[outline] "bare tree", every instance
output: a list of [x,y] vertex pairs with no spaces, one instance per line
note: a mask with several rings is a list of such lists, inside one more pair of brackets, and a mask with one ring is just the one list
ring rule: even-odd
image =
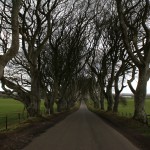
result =
[[1,27],[0,32],[1,36],[4,36],[2,35],[6,33],[3,33],[3,29],[5,24],[4,22],[7,22],[6,12],[9,11],[10,14],[11,13],[11,31],[12,31],[11,36],[11,45],[9,49],[2,55],[0,55],[0,78],[2,78],[4,69],[8,62],[9,61],[14,57],[15,57],[18,52],[19,48],[19,27],[18,16],[20,8],[21,2],[23,1],[19,0],[12,0],[12,8],[11,12],[10,11],[8,4],[4,1],[1,0],[0,2],[1,4],[1,9],[0,14],[1,18],[0,23],[1,24],[0,29]]
[[[30,104],[28,104],[28,105],[30,109],[29,116],[34,116],[39,115],[40,109],[40,78],[40,61],[39,57],[42,50],[50,36],[52,31],[52,28],[54,25],[51,19],[60,14],[61,10],[56,11],[56,7],[57,7],[61,8],[60,4],[64,5],[59,1],[55,0],[50,2],[48,1],[44,2],[39,0],[40,1],[23,1],[22,6],[22,8],[19,14],[19,19],[20,23],[19,25],[19,29],[21,40],[21,46],[20,55],[17,56],[11,66],[16,65],[20,67],[15,69],[19,70],[18,71],[22,69],[22,74],[24,71],[23,72],[24,69],[29,79],[25,81],[29,84],[29,89],[32,91],[28,93],[30,98]],[[17,84],[21,81],[17,81],[16,84]],[[9,20],[11,17],[9,17],[8,22]],[[24,86],[23,83],[22,86]],[[11,5],[10,8],[11,10]],[[11,81],[13,80],[8,80]]]
[[[48,99],[53,102],[50,104],[54,104],[54,101],[56,102],[58,107],[58,111],[60,111],[63,106],[67,106],[69,97],[68,92],[72,97],[76,97],[75,95],[71,94],[73,92],[70,92],[69,87],[73,89],[74,91],[76,85],[72,81],[82,69],[85,64],[86,59],[87,61],[87,56],[89,53],[90,49],[86,49],[87,43],[87,36],[89,33],[88,25],[91,21],[93,17],[93,15],[89,16],[91,17],[87,17],[88,12],[90,7],[90,6],[86,1],[84,2],[78,3],[80,2],[74,2],[74,7],[71,7],[63,16],[59,17],[57,21],[57,25],[55,25],[55,29],[50,38],[48,44],[47,53],[43,53],[42,60],[42,65],[41,69],[44,70],[41,72],[45,74],[41,75],[46,78],[42,81],[45,81],[51,83],[50,85],[52,98]],[[81,5],[81,3],[85,3],[85,5]],[[80,5],[80,9],[79,11],[79,7]],[[74,99],[76,98],[71,98]]]
[[149,23],[150,19],[149,14],[150,3],[149,0],[140,1],[140,0],[136,1],[118,0],[116,0],[118,14],[122,30],[124,45],[128,53],[128,54],[136,67],[137,67],[139,72],[138,81],[137,88],[136,86],[134,97],[135,104],[134,119],[144,122],[148,121],[147,120],[145,111],[144,107],[145,101],[146,92],[147,82],[149,78],[149,74],[150,54],[150,34]]

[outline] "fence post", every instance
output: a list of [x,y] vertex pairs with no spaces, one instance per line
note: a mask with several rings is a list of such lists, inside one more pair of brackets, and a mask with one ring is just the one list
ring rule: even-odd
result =
[[5,120],[6,118],[5,122],[6,120],[6,131],[8,127],[8,118],[7,114]]

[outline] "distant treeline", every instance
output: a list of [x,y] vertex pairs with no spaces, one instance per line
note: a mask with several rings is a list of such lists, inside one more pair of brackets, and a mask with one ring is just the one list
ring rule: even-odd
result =
[[[124,93],[119,96],[129,98],[134,98],[134,95],[130,93]],[[150,94],[147,94],[146,98],[150,98]]]

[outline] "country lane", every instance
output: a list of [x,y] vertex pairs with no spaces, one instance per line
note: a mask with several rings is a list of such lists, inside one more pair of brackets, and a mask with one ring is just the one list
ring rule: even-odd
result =
[[49,129],[38,137],[34,138],[32,142],[28,145],[22,150],[138,150],[138,148],[134,146],[131,142],[118,132],[114,129],[108,125],[101,119],[97,116],[89,111],[86,106],[84,102],[82,102],[79,110],[74,113],[70,115],[62,121]]

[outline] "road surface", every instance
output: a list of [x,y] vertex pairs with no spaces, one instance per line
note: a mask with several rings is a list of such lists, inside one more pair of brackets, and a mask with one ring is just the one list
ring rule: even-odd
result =
[[76,112],[70,115],[65,119],[61,122],[57,124],[53,127],[49,129],[38,137],[34,139],[33,140],[30,144],[26,146],[23,150],[139,150],[135,146],[122,135],[119,133],[114,129],[108,125],[102,120],[97,116],[89,111],[88,110],[85,104],[82,102],[80,109]]

